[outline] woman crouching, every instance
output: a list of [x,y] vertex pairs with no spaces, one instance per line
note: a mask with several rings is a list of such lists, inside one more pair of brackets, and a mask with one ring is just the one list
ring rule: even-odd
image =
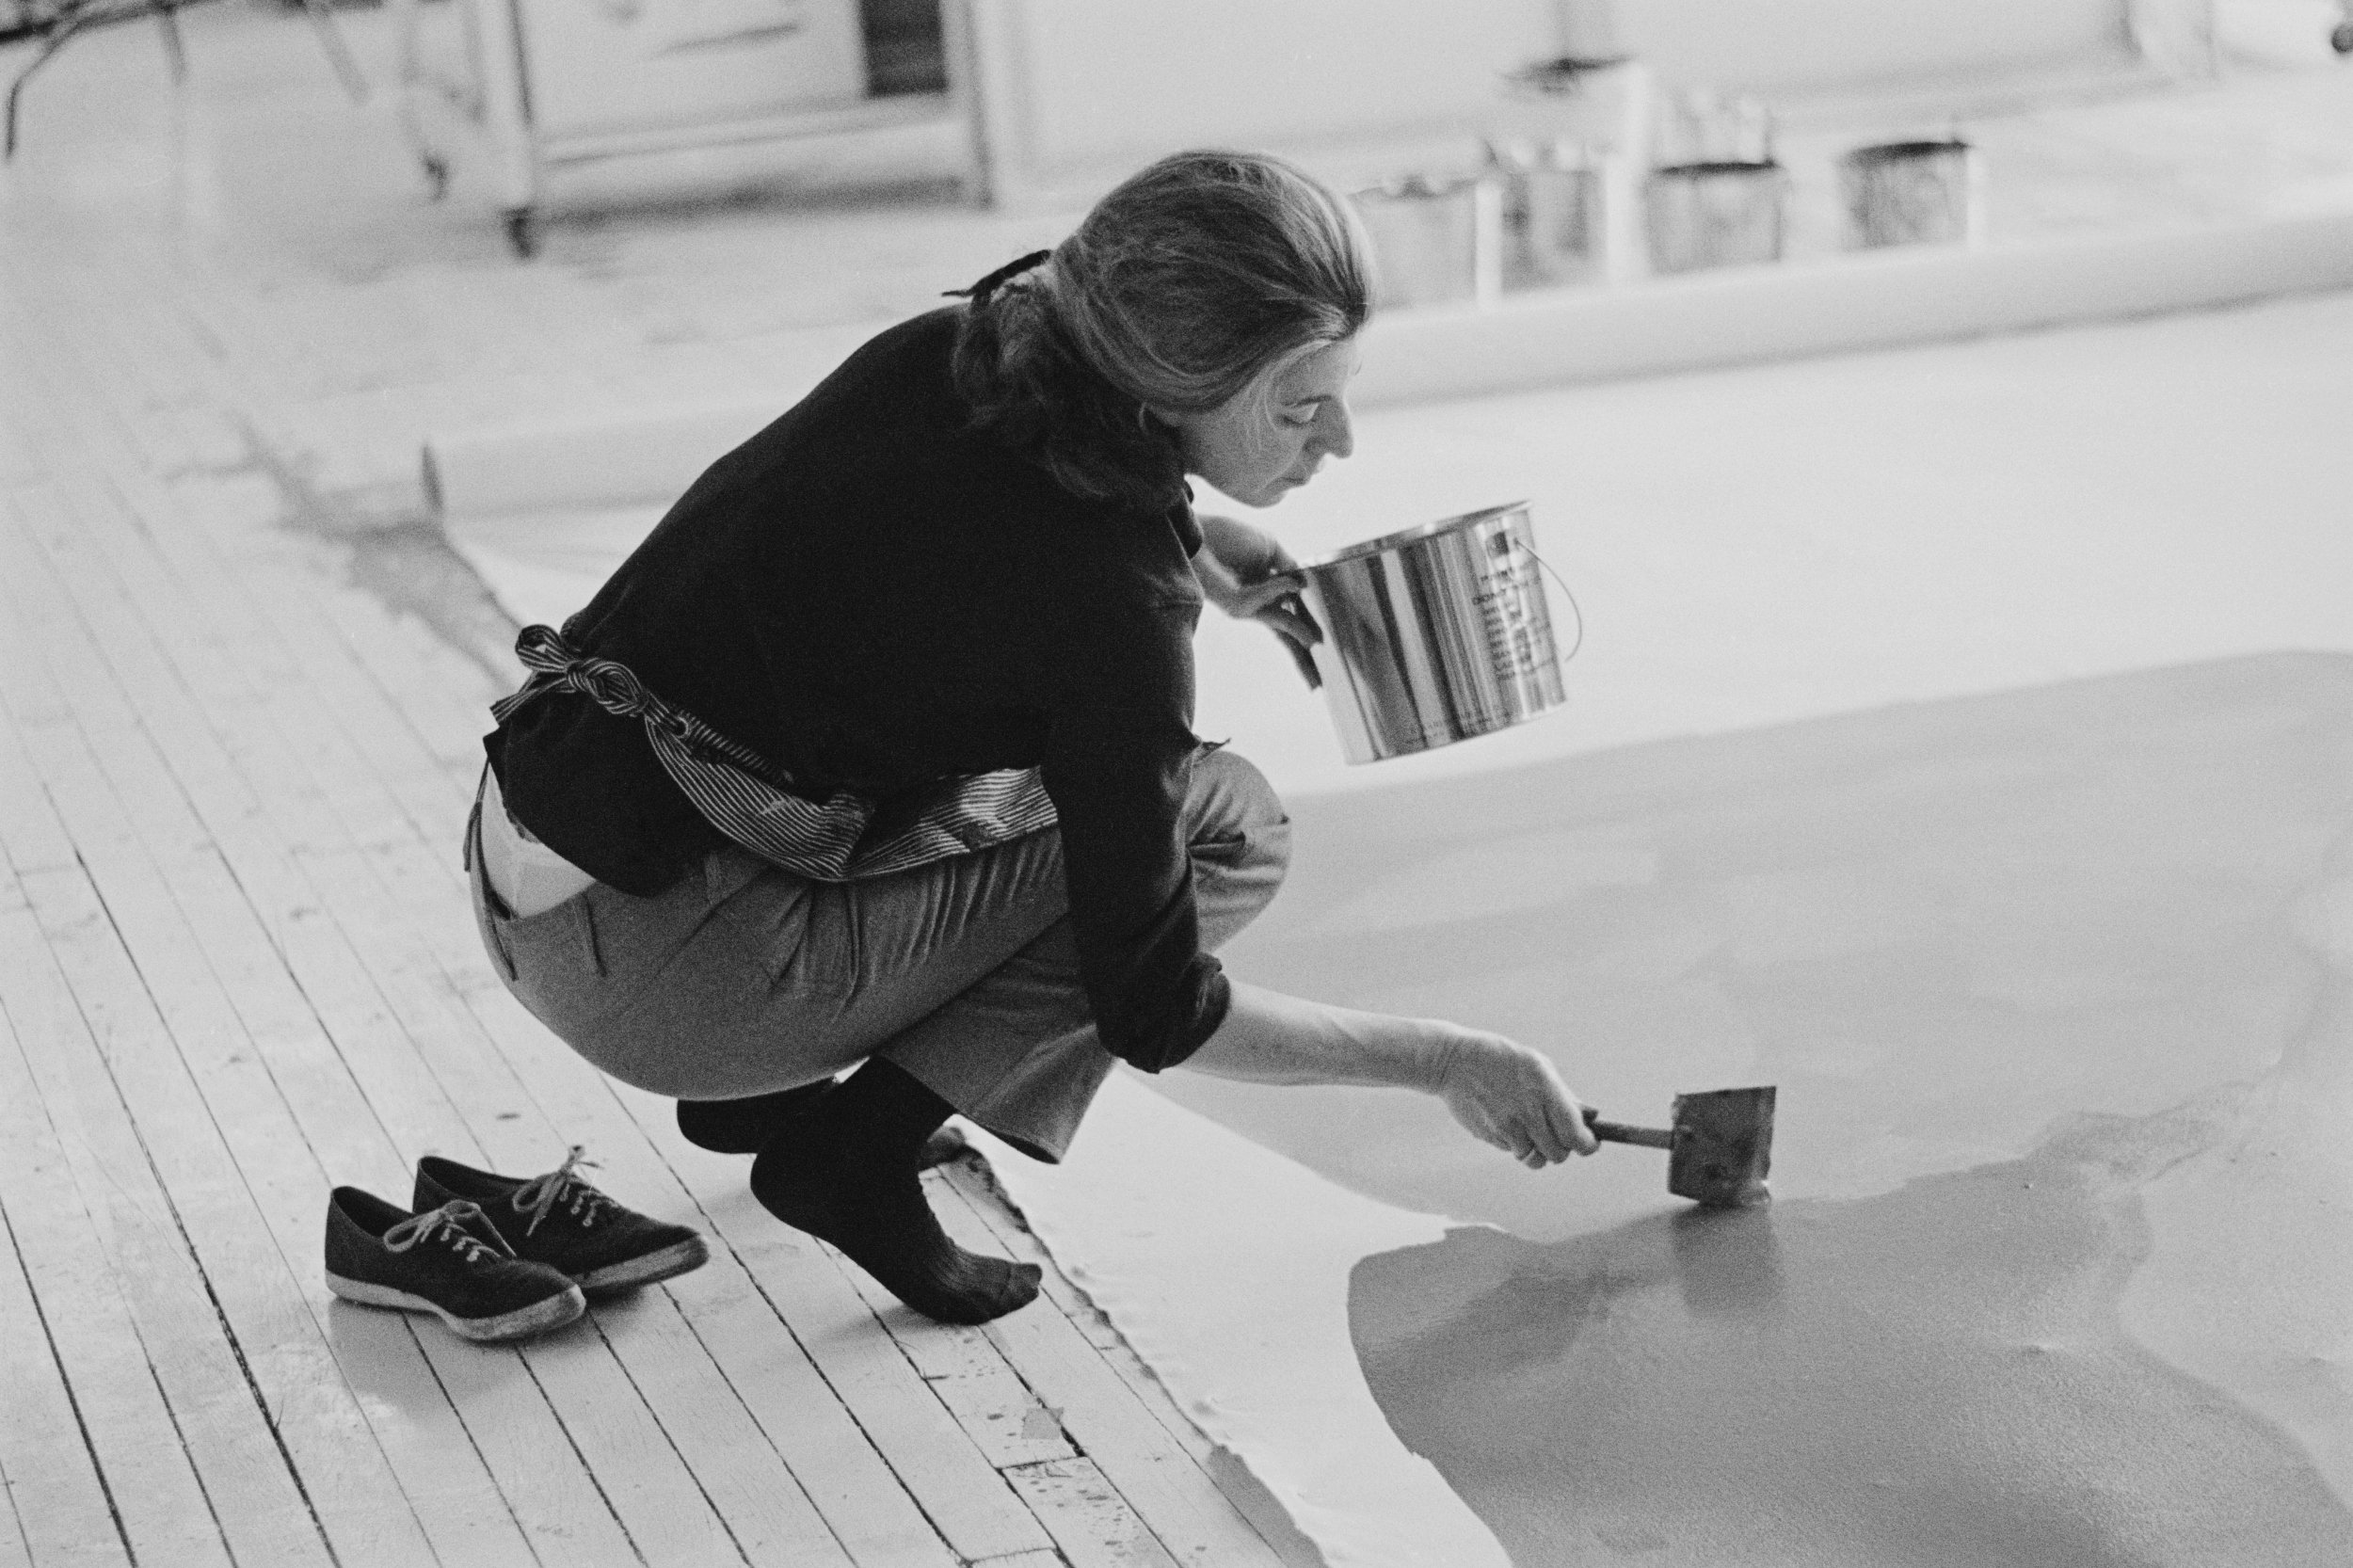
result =
[[1268,1082],[1405,1085],[1440,1096],[1471,1132],[1537,1167],[1594,1147],[1577,1101],[1544,1058],[1500,1036],[1447,1023],[1340,1009],[1228,979],[1212,954],[1273,899],[1289,860],[1288,818],[1258,771],[1193,734],[1193,634],[1203,600],[1310,641],[1289,554],[1260,527],[1192,511],[1188,474],[1253,507],[1270,506],[1353,446],[1347,391],[1369,303],[1360,233],[1333,193],[1274,158],[1199,152],[1160,161],[1112,191],[1062,245],[999,269],[952,304],[882,331],[778,420],[712,465],[562,632],[531,627],[519,646],[533,678],[497,708],[472,859],[481,935],[511,988],[538,1018],[604,1072],[678,1101],[680,1130],[705,1147],[754,1154],[751,1189],[777,1219],[834,1243],[914,1309],[949,1322],[986,1321],[1034,1296],[1036,1270],[959,1249],[933,1220],[917,1176],[932,1134],[957,1112],[1038,1160],[1059,1160],[1113,1061]]

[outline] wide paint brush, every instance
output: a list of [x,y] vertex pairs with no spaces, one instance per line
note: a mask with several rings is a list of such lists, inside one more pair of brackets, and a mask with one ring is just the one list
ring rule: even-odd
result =
[[1737,1208],[1767,1201],[1775,1104],[1775,1087],[1764,1086],[1678,1095],[1674,1099],[1672,1128],[1649,1128],[1605,1121],[1590,1107],[1584,1116],[1597,1139],[1670,1150],[1669,1192],[1710,1208]]

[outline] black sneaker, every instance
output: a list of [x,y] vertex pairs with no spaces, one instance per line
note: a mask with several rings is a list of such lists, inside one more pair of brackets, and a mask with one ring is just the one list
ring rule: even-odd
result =
[[415,1201],[420,1207],[461,1199],[479,1205],[518,1256],[556,1269],[588,1293],[634,1288],[690,1272],[707,1262],[710,1254],[702,1235],[688,1227],[655,1220],[619,1205],[574,1174],[583,1150],[574,1144],[560,1167],[533,1178],[515,1178],[480,1171],[440,1157],[424,1156],[416,1168]]
[[334,1295],[360,1304],[436,1313],[453,1331],[472,1340],[496,1342],[563,1327],[581,1317],[586,1306],[582,1289],[558,1271],[517,1258],[472,1202],[453,1201],[412,1213],[352,1186],[333,1189],[325,1224],[325,1278]]

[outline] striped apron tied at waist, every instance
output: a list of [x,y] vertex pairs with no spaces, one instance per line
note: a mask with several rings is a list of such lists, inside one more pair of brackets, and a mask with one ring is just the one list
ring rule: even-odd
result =
[[920,801],[892,804],[890,831],[868,841],[881,802],[843,789],[821,802],[793,792],[792,776],[648,690],[633,672],[616,661],[583,655],[550,626],[524,628],[516,644],[518,658],[532,674],[521,688],[492,705],[493,717],[502,725],[527,703],[553,692],[580,692],[615,716],[638,718],[666,774],[714,829],[754,856],[797,874],[823,881],[842,882],[888,874],[1008,842],[1056,824],[1055,811],[1035,768],[952,776],[938,781]]

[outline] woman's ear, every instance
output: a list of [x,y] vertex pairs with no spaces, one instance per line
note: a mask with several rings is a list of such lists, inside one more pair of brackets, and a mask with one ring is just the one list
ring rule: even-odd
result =
[[1197,462],[1204,415],[1147,408],[1142,415],[1147,430],[1156,426],[1166,432],[1188,465]]

